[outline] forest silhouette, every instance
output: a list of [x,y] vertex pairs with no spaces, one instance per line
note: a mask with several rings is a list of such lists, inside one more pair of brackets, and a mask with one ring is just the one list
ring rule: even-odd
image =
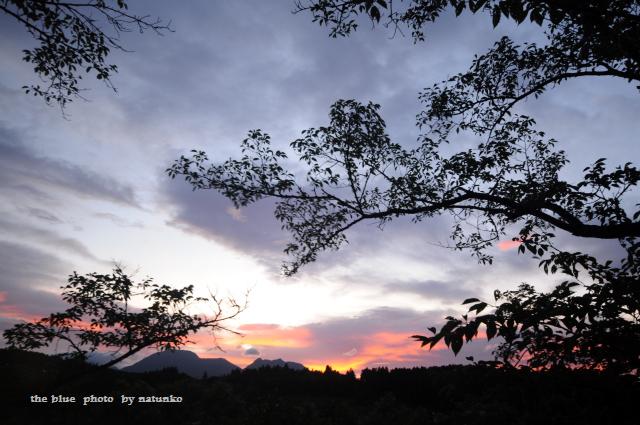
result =
[[[358,379],[352,372],[341,374],[328,367],[323,371],[294,370],[280,367],[238,370],[222,377],[195,379],[171,369],[141,374],[101,369],[76,360],[64,360],[37,353],[2,349],[0,353],[0,395],[3,401],[3,424],[62,424],[91,422],[97,424],[128,423],[181,424],[209,423],[226,424],[390,424],[540,424],[621,424],[635,417],[635,401],[640,395],[640,388],[632,377],[606,376],[594,371],[561,371],[533,372],[529,370],[508,370],[482,366],[452,366],[405,369],[364,369]],[[173,395],[182,397],[182,403],[139,403],[129,406],[120,404],[120,395],[158,397]],[[34,394],[76,396],[79,402],[70,404],[30,403],[29,396]],[[83,405],[81,397],[89,395],[112,396],[115,402]],[[87,373],[86,378],[69,382],[67,378],[75,375],[79,368]]]

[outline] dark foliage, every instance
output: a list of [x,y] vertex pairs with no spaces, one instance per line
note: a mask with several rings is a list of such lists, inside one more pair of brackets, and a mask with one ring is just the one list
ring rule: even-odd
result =
[[[360,379],[328,370],[323,373],[276,368],[240,371],[223,378],[193,379],[172,370],[138,375],[100,369],[93,378],[62,385],[53,390],[50,383],[63,380],[77,367],[91,367],[80,363],[51,358],[40,354],[0,349],[0,373],[4,378],[0,384],[0,394],[5,402],[3,424],[70,424],[91,422],[97,424],[130,423],[179,424],[320,424],[470,424],[618,424],[635,415],[633,402],[640,394],[640,388],[630,379],[576,371],[536,373],[514,370],[499,370],[478,366],[455,366],[432,368],[364,370]],[[110,395],[181,396],[184,402],[178,404],[158,404],[123,406],[118,404],[68,405],[32,404],[26,400],[30,394],[51,395]]]
[[[533,55],[544,63],[545,67],[532,67],[531,71],[558,71],[548,80],[540,80],[541,86],[533,91],[543,90],[546,85],[554,84],[567,78],[578,77],[584,75],[610,75],[637,81],[640,74],[640,48],[637,41],[640,36],[640,3],[635,0],[430,0],[298,0],[296,12],[311,12],[314,21],[329,28],[332,37],[347,36],[356,30],[359,15],[369,19],[375,25],[381,23],[402,32],[403,28],[409,28],[415,41],[423,41],[425,37],[425,27],[440,18],[443,13],[449,9],[455,11],[456,17],[465,11],[488,15],[494,27],[503,19],[512,20],[519,24],[528,21],[538,24],[545,30],[549,43],[537,52],[548,56]],[[504,102],[509,99],[496,99]]]
[[[9,347],[20,349],[34,350],[59,344],[69,349],[68,356],[85,359],[88,353],[101,349],[113,349],[113,359],[101,367],[108,368],[148,347],[154,347],[160,350],[172,350],[188,344],[190,335],[202,330],[229,330],[222,326],[224,322],[237,316],[245,307],[232,299],[226,300],[232,311],[225,313],[223,309],[224,301],[212,296],[211,300],[193,295],[193,285],[178,289],[165,285],[157,285],[149,279],[136,283],[119,268],[115,268],[112,274],[102,274],[92,273],[82,277],[76,273],[70,275],[67,285],[62,287],[62,299],[72,306],[60,313],[55,313],[34,322],[20,323],[4,331],[4,338]],[[211,317],[189,314],[188,309],[192,304],[207,301],[212,302],[213,308]],[[137,297],[149,305],[143,308],[135,308],[130,305]]]
[[141,16],[130,13],[124,0],[99,0],[84,2],[71,2],[59,0],[44,1],[40,0],[0,0],[0,10],[23,25],[38,43],[38,47],[23,50],[23,60],[34,65],[34,71],[45,84],[24,86],[26,92],[43,98],[48,104],[54,102],[62,108],[74,99],[80,97],[81,89],[78,84],[83,74],[92,73],[109,87],[115,90],[110,78],[117,70],[117,66],[107,62],[107,57],[112,49],[126,51],[120,41],[120,33],[136,30],[141,33],[149,30],[159,34],[165,31],[171,31],[170,26],[157,19],[152,19],[147,15]]

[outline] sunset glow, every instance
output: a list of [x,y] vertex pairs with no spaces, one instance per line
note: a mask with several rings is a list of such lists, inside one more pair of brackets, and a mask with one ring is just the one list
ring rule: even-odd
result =
[[302,327],[294,328],[282,328],[276,325],[260,325],[250,324],[240,326],[239,330],[242,334],[235,338],[229,338],[228,343],[240,345],[244,344],[259,347],[307,348],[312,344],[310,331]]
[[[313,334],[312,330],[303,327],[288,329],[269,324],[251,324],[241,326],[244,336],[233,336],[218,340],[225,352],[206,350],[211,341],[201,336],[194,340],[196,344],[190,348],[204,357],[216,357],[223,356],[239,365],[246,365],[262,354],[249,355],[242,354],[250,347],[259,353],[266,352],[269,358],[294,358],[312,370],[323,370],[328,364],[332,369],[342,372],[352,369],[358,372],[367,367],[379,367],[393,365],[417,366],[421,363],[428,362],[433,353],[446,350],[444,343],[440,342],[430,351],[425,348],[421,348],[419,343],[410,338],[411,332],[373,332],[369,334],[359,335],[353,339],[354,347],[344,353],[337,347],[331,347],[331,342]],[[322,352],[322,357],[316,354]]]
[[0,304],[0,317],[8,319],[26,322],[33,322],[41,318],[37,316],[24,312],[19,306],[5,304]]

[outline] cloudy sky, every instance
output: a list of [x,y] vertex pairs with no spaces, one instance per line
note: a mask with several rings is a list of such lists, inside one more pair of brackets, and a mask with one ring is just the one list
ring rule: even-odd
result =
[[[232,325],[242,336],[220,334],[217,341],[226,351],[216,351],[210,335],[198,335],[191,349],[206,357],[225,357],[242,367],[257,357],[282,358],[322,369],[326,363],[341,371],[381,365],[403,366],[463,363],[465,354],[488,359],[492,347],[485,342],[471,343],[457,358],[444,349],[424,351],[408,337],[441,323],[444,316],[464,312],[460,302],[469,296],[490,297],[494,289],[509,289],[524,281],[545,289],[555,281],[537,270],[535,260],[518,255],[506,244],[494,250],[494,266],[479,266],[467,253],[453,252],[437,245],[447,242],[447,220],[441,217],[418,225],[398,220],[380,231],[373,225],[362,225],[349,233],[350,244],[337,253],[325,253],[293,278],[282,278],[279,269],[287,237],[273,217],[273,205],[268,200],[239,211],[214,191],[194,192],[183,182],[169,180],[164,171],[176,158],[192,149],[205,149],[211,158],[222,160],[239,153],[239,144],[249,130],[259,128],[270,134],[276,147],[285,148],[303,129],[327,124],[330,105],[338,98],[380,103],[392,139],[410,147],[418,135],[414,119],[420,108],[418,91],[468,68],[474,54],[484,52],[505,33],[520,41],[540,40],[540,28],[503,23],[495,30],[486,16],[445,16],[427,31],[427,42],[415,45],[409,37],[391,37],[392,32],[365,24],[349,39],[329,39],[327,30],[312,23],[309,15],[292,15],[293,0],[253,1],[136,2],[131,11],[171,20],[175,32],[160,36],[135,32],[121,36],[130,53],[115,52],[109,57],[120,69],[114,79],[118,94],[87,78],[85,100],[69,105],[66,120],[57,107],[47,107],[41,99],[25,96],[20,87],[32,81],[31,67],[20,60],[22,50],[34,45],[28,32],[5,16],[0,16],[0,326],[4,329],[21,320],[30,320],[64,308],[58,290],[70,273],[109,272],[116,262],[138,277],[179,286],[194,284],[199,294],[216,293],[240,298],[249,289],[249,307]],[[627,161],[640,131],[638,93],[623,81],[583,79],[572,81],[521,107],[550,135],[559,140],[576,172],[601,156],[613,164]],[[584,247],[606,254],[610,246],[560,237],[567,248]]]

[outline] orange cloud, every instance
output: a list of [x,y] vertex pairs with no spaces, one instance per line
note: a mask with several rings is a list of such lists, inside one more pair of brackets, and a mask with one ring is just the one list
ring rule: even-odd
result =
[[[330,365],[333,369],[344,373],[350,369],[356,370],[360,370],[366,367],[385,364],[391,362],[399,363],[406,362],[413,362],[420,357],[429,356],[428,352],[423,348],[414,340],[410,338],[410,334],[403,332],[379,332],[365,336],[362,341],[360,347],[352,357],[342,353],[343,356],[324,359],[313,358],[302,361],[308,368],[316,370],[324,370],[326,365]],[[444,343],[440,342],[432,349],[435,351],[447,349]]]
[[521,241],[506,240],[504,241],[500,241],[497,245],[497,246],[501,251],[505,251],[509,250],[514,249],[521,245]]
[[240,327],[239,329],[243,334],[234,338],[231,342],[236,342],[236,345],[246,344],[259,347],[272,347],[303,348],[311,346],[311,332],[307,329],[303,327],[286,328],[275,325],[261,324],[248,324]]
[[[196,352],[199,356],[204,358],[223,357],[239,366],[244,367],[253,361],[254,357],[244,355],[245,348],[249,346],[256,347],[261,353],[266,347],[273,354],[285,349],[288,353],[276,355],[295,361],[298,356],[291,358],[291,349],[294,353],[298,350],[313,349],[312,334],[307,328],[301,327],[288,328],[273,324],[245,324],[237,328],[241,335],[229,334],[216,334],[215,338],[210,332],[201,332],[189,336],[189,341],[193,343],[183,348]],[[215,350],[216,344],[225,351]]]
[[0,304],[5,302],[7,298],[7,293],[4,291],[0,291]]

